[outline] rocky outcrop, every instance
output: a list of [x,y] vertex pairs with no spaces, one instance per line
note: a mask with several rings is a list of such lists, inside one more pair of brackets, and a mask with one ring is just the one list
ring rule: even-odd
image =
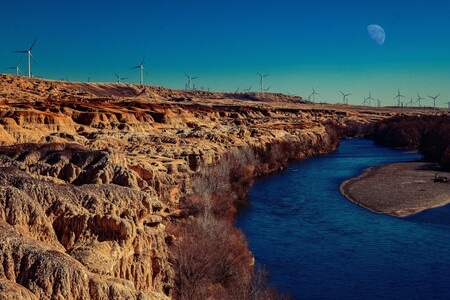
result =
[[[162,299],[179,295],[176,265],[168,261],[177,261],[170,251],[180,245],[182,228],[209,210],[218,223],[217,228],[224,228],[219,221],[232,219],[254,177],[278,170],[293,160],[334,151],[341,136],[363,134],[377,121],[394,115],[396,110],[329,105],[314,105],[306,103],[300,98],[277,94],[246,93],[228,94],[197,91],[175,91],[162,88],[124,84],[70,83],[0,75],[0,289],[9,298],[19,297],[33,299]],[[224,242],[227,250],[246,243],[243,237],[228,227],[232,241]],[[224,282],[213,282],[206,290],[224,292],[232,282],[239,282],[238,277]],[[248,257],[242,260],[250,268]]]
[[[66,184],[58,184],[35,179],[23,172],[3,167],[0,171],[0,214],[2,222],[2,244],[0,248],[3,254],[0,272],[0,276],[22,285],[40,297],[60,297],[78,299],[98,295],[98,299],[108,299],[110,288],[118,290],[111,292],[121,298],[128,298],[133,295],[149,293],[155,290],[163,290],[164,278],[170,278],[170,268],[164,263],[168,254],[166,248],[160,246],[165,244],[165,237],[160,218],[155,218],[161,206],[155,194],[134,189],[104,184],[100,185],[88,184],[78,187]],[[38,274],[46,274],[45,279],[39,278]],[[71,286],[77,282],[77,289]]]

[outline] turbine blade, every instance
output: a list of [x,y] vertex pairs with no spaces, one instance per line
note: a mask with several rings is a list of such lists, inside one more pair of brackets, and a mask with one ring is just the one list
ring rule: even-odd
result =
[[28,50],[19,50],[17,51],[13,51],[13,53],[28,53]]
[[37,64],[35,59],[31,53],[30,52],[30,56],[32,60],[35,64]]
[[29,49],[29,51],[31,51],[35,44],[37,40],[36,38]]
[[192,80],[195,79],[199,78],[198,75],[197,77],[193,77],[191,78]]
[[140,65],[144,65],[143,64],[145,60],[146,56],[144,56]]
[[262,77],[266,77],[270,75],[271,74],[266,74]]

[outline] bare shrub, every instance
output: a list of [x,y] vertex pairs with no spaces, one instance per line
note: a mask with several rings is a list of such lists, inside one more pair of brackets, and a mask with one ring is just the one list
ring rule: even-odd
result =
[[450,170],[450,117],[446,115],[439,116],[398,116],[378,122],[374,127],[372,138],[378,143],[386,146],[399,148],[416,149],[420,151],[424,156],[427,159],[441,163],[443,167]]
[[252,258],[242,233],[224,221],[220,221],[210,214],[206,214],[189,221],[183,226],[179,235],[171,250],[173,265],[176,273],[175,288],[175,296],[179,299],[227,299],[232,286],[239,286],[250,282]]
[[187,200],[190,212],[194,215],[204,212],[206,208],[218,218],[232,220],[234,217],[238,206],[246,202],[246,194],[253,181],[254,175],[255,165],[257,161],[252,149],[248,148],[234,148],[224,155],[214,164],[208,167],[200,174],[192,180],[191,189],[192,190]]

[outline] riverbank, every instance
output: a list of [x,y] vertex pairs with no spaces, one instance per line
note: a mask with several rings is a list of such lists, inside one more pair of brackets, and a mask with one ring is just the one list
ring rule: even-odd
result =
[[236,224],[245,234],[257,262],[264,265],[270,273],[270,282],[281,291],[292,294],[294,299],[388,299],[445,299],[450,271],[449,253],[450,245],[446,242],[450,231],[448,219],[449,206],[431,210],[406,218],[398,218],[372,213],[355,205],[342,197],[338,187],[345,179],[355,176],[367,167],[403,161],[416,161],[420,159],[420,154],[382,147],[367,139],[347,139],[342,141],[336,151],[327,155],[293,163],[282,172],[256,180],[249,194],[251,205],[240,213]]
[[449,177],[448,173],[440,172],[434,163],[422,162],[407,162],[405,163],[396,163],[373,167],[366,169],[358,176],[345,181],[341,184],[340,189],[341,193],[352,202],[374,212],[399,217],[405,217],[430,208],[439,207],[450,203],[450,184],[438,182],[434,182],[436,173]]

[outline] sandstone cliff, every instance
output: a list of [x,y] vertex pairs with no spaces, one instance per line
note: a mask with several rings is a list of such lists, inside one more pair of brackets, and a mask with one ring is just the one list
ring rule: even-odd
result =
[[[43,299],[162,299],[179,296],[178,278],[181,274],[171,259],[170,247],[181,245],[178,235],[190,216],[198,217],[207,202],[215,217],[231,220],[253,177],[276,170],[293,160],[326,153],[335,149],[339,137],[365,133],[373,122],[396,114],[396,110],[334,105],[313,105],[305,103],[301,98],[277,94],[244,93],[234,94],[176,91],[155,87],[118,84],[69,83],[0,75],[0,216],[0,292],[4,298]],[[213,289],[227,288],[225,284],[217,283]]]

